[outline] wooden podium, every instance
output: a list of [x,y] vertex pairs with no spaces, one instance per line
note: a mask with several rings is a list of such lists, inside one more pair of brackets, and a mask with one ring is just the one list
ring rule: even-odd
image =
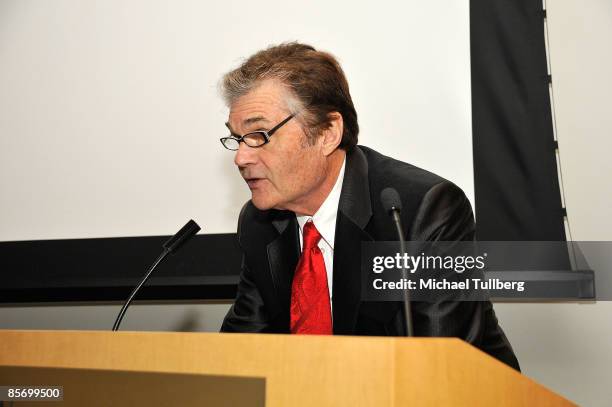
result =
[[85,407],[96,406],[402,406],[567,406],[574,404],[469,345],[457,339],[326,336],[303,336],[251,334],[73,331],[22,331],[0,330],[0,386],[13,385],[63,386],[63,402],[15,402],[16,406],[60,405]]

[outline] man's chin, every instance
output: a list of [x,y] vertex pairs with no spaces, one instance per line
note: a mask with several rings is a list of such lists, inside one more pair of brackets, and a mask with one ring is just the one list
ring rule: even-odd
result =
[[265,210],[274,209],[274,204],[276,203],[271,200],[260,197],[253,195],[252,198],[252,202],[254,206],[258,209],[263,211]]

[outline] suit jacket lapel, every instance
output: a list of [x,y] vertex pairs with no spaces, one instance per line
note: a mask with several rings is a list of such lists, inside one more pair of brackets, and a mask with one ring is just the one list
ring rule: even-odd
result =
[[[275,213],[272,223],[278,232],[278,237],[267,245],[268,262],[272,279],[278,300],[278,305],[277,312],[288,312],[290,305],[291,287],[293,276],[300,254],[299,234],[297,221],[293,212],[288,212],[284,211]],[[289,320],[287,317],[287,331],[288,329]]]
[[353,333],[358,313],[361,296],[361,242],[373,240],[371,236],[364,230],[372,215],[370,198],[367,161],[364,153],[356,146],[347,156],[345,172],[337,217],[334,247],[334,264],[332,296],[333,306],[333,329],[335,334],[349,334]]

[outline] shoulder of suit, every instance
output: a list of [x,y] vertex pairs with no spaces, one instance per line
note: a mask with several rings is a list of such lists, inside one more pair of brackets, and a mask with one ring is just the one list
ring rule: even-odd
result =
[[435,186],[440,184],[449,189],[459,189],[456,185],[440,176],[431,172],[413,165],[384,155],[370,148],[363,146],[357,146],[365,155],[368,162],[368,174],[372,196],[377,197],[384,188],[388,187],[392,187],[399,191],[400,195],[409,194],[413,196],[422,196]]

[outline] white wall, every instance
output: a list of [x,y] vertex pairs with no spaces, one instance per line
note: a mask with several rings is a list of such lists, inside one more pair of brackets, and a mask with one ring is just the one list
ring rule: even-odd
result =
[[172,234],[191,217],[203,226],[203,233],[234,232],[238,212],[250,195],[232,162],[233,154],[223,149],[218,139],[226,134],[227,113],[215,88],[222,74],[259,49],[285,41],[299,40],[336,54],[346,71],[360,120],[362,143],[445,176],[459,184],[473,201],[468,3],[452,1],[423,2],[418,0],[363,2],[313,0],[307,3],[274,0],[213,2],[156,0],[6,0],[0,1],[0,226],[0,241]]

